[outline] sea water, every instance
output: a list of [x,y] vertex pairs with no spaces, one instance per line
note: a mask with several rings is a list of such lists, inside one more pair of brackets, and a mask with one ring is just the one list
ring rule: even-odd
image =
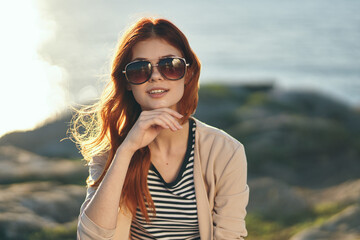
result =
[[[91,81],[96,81],[94,77],[108,60],[120,34],[131,22],[142,16],[154,15],[169,18],[186,34],[192,47],[202,61],[202,69],[200,83],[217,82],[243,83],[274,82],[279,88],[316,90],[353,105],[360,105],[360,1],[354,0],[255,0],[251,1],[237,0],[216,1],[212,0],[154,1],[83,1],[66,2],[52,6],[48,13],[57,23],[59,29],[55,32],[61,38],[54,38],[52,46],[57,46],[55,58],[68,61],[64,66],[70,77],[69,90],[76,95],[84,88],[88,90]],[[58,48],[71,49],[77,53],[66,56],[66,50],[60,52]],[[46,5],[52,2],[43,1]]]

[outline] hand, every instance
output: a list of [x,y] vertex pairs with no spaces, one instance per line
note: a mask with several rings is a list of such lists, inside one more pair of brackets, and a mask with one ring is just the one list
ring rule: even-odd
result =
[[177,119],[184,117],[177,112],[169,108],[162,108],[146,111],[142,111],[139,117],[129,132],[122,145],[129,151],[133,151],[134,152],[139,149],[148,145],[157,137],[161,130],[165,129],[169,129],[173,131],[176,131],[182,128]]

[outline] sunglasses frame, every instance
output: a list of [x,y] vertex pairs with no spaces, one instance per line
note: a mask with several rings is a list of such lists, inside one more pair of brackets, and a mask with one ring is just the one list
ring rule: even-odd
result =
[[[158,72],[162,75],[161,76],[168,80],[174,81],[179,80],[185,76],[186,75],[187,67],[191,66],[189,65],[191,64],[187,63],[185,58],[179,57],[164,57],[166,58],[159,59],[159,60],[156,64],[152,64],[150,61],[146,60],[139,60],[133,61],[125,65],[125,69],[121,72],[124,73],[126,78],[128,82],[135,85],[139,85],[144,83],[150,80],[153,73],[153,69],[154,67],[158,67],[160,61],[164,59],[181,59],[185,64],[185,69],[184,73],[180,78],[176,79],[169,79],[160,71]],[[126,71],[127,67],[131,64],[132,64],[138,62],[146,62],[150,63],[151,67],[151,71],[148,78],[143,82],[139,83],[135,83],[130,81],[127,76]]]

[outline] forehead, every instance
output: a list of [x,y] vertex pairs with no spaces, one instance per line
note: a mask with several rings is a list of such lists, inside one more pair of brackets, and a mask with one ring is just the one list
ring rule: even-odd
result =
[[132,60],[136,58],[142,58],[151,60],[152,59],[157,59],[161,58],[165,56],[172,55],[182,57],[182,55],[181,51],[164,40],[159,38],[152,38],[136,43],[132,49]]

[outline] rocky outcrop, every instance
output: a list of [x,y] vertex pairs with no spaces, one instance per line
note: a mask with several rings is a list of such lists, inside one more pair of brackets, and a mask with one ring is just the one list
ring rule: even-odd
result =
[[0,138],[0,145],[4,145],[13,146],[35,153],[42,156],[50,157],[77,158],[82,158],[78,150],[73,142],[69,140],[67,132],[69,127],[69,123],[71,119],[71,112],[65,112],[60,115],[53,117],[46,121],[39,127],[33,130],[25,131],[17,131],[9,133],[5,135]]
[[305,195],[306,195],[308,200],[312,205],[319,204],[336,204],[343,205],[360,204],[360,179],[352,181],[347,181],[338,185],[327,187],[328,188],[307,190]]
[[[262,86],[240,85],[201,85],[199,93],[199,104],[194,116],[211,125],[225,130],[244,144],[249,162],[249,176],[266,176],[275,178],[291,184],[312,187],[325,187],[360,178],[360,166],[357,162],[360,157],[360,112],[343,103],[317,92],[311,92],[279,89],[269,83]],[[32,131],[9,133],[0,139],[0,145],[10,145],[19,147],[43,156],[70,158],[81,158],[75,144],[68,140],[60,141],[65,138],[71,117],[71,113],[69,112]]]
[[52,228],[62,224],[76,220],[79,213],[79,208],[85,197],[85,187],[76,185],[62,185],[52,182],[33,182],[29,183],[21,183],[6,185],[0,185],[0,239],[17,239],[15,240],[27,239],[28,235],[46,228]]
[[25,150],[12,146],[0,146],[0,184],[40,180],[53,181],[57,181],[65,183],[83,182],[87,175],[87,170],[84,166],[85,164],[80,161],[72,161],[60,158],[47,158]]
[[[316,225],[293,236],[292,240],[330,239],[357,239],[359,232],[360,166],[357,162],[360,158],[360,111],[315,92],[283,91],[268,85],[264,87],[255,87],[212,85],[201,87],[199,104],[195,117],[211,125],[225,130],[244,144],[248,161],[250,194],[248,214],[256,213],[254,224],[272,224],[286,228],[282,235],[275,232],[277,239],[288,240],[294,232],[293,225],[301,225],[303,220]],[[70,140],[59,141],[65,137],[71,114],[66,114],[33,131],[9,133],[0,139],[0,239],[27,239],[30,234],[45,228],[52,229],[63,226],[71,226],[72,232],[68,232],[71,240],[75,235],[76,218],[85,194],[85,182],[87,171],[75,146]],[[329,219],[316,222],[318,212],[316,210],[321,204],[339,206],[320,216]],[[61,237],[42,237],[46,239],[65,239]],[[248,239],[254,239],[250,230]],[[72,161],[66,158],[78,158]],[[280,231],[278,226],[275,231]]]
[[[74,161],[58,158],[47,158],[13,146],[0,146],[0,235],[0,239],[12,239],[16,240],[29,239],[30,234],[46,229],[50,229],[68,224],[74,224],[78,215],[80,206],[84,199],[86,190],[85,185],[85,179],[87,175],[87,168],[79,161]],[[68,184],[70,183],[79,183],[80,185]]]
[[321,225],[307,229],[297,234],[290,239],[292,240],[317,240],[321,239],[332,240],[351,240],[360,239],[360,205],[352,205],[330,219]]
[[260,214],[264,216],[275,216],[288,217],[295,216],[302,212],[308,210],[310,206],[306,199],[299,193],[297,191],[294,187],[290,186],[283,182],[267,177],[253,179],[248,182],[251,192],[249,203],[247,210],[250,212]]
[[249,160],[249,174],[274,177],[290,184],[311,187],[324,187],[338,184],[344,181],[358,179],[360,175],[360,166],[357,162],[360,156],[360,128],[358,122],[360,122],[360,114],[344,104],[317,93],[289,91],[274,90],[269,92],[258,92],[247,96],[245,101],[239,103],[238,107],[227,115],[230,124],[224,128],[244,144]]

